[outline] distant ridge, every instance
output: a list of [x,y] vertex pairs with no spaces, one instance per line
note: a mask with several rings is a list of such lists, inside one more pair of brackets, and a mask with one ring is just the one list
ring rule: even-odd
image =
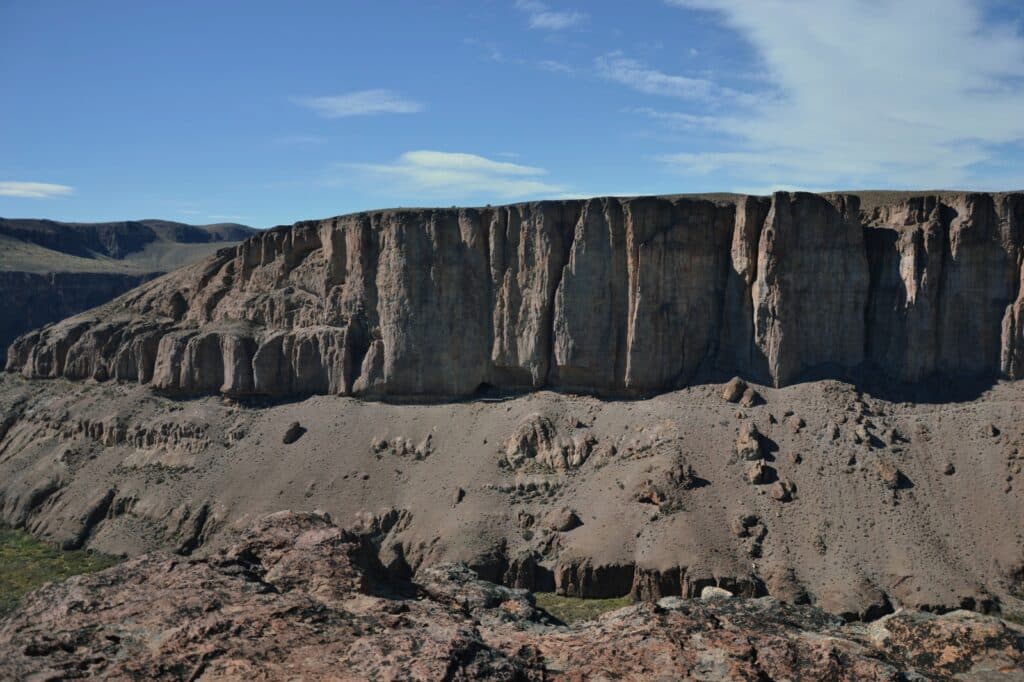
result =
[[22,332],[102,304],[145,281],[211,254],[220,248],[236,244],[258,230],[236,223],[193,225],[157,219],[92,223],[72,223],[41,219],[20,219],[0,218],[0,295],[4,295],[5,305],[0,317],[0,350]]

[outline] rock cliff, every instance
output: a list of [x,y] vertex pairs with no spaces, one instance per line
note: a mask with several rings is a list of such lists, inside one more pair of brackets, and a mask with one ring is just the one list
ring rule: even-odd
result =
[[545,387],[620,395],[639,395],[671,390],[715,369],[780,386],[811,376],[838,376],[867,367],[899,382],[916,382],[934,375],[1024,378],[1024,194],[936,193],[776,194],[771,197],[713,195],[542,202],[491,208],[390,210],[350,215],[270,230],[130,292],[102,307],[21,337],[8,350],[7,370],[32,377],[138,381],[172,393],[283,396],[326,393],[386,397],[450,397],[470,394],[485,385],[517,390]]

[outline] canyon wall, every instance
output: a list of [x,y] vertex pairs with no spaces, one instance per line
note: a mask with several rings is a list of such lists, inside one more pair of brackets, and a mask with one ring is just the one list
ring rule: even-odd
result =
[[7,370],[31,377],[139,381],[170,393],[284,396],[325,393],[388,397],[462,397],[488,385],[511,389],[551,388],[617,395],[644,395],[683,386],[705,371],[732,373],[779,386],[810,376],[828,376],[871,367],[898,382],[915,382],[934,376],[1024,378],[1024,193],[834,194],[778,193],[770,197],[716,195],[556,201],[471,209],[406,209],[361,213],[270,230],[145,285],[104,306],[18,338],[8,351]]
[[15,338],[31,330],[103,304],[159,274],[80,273],[41,273],[0,271],[0,292],[5,292],[6,296],[0,316],[0,348],[5,349]]

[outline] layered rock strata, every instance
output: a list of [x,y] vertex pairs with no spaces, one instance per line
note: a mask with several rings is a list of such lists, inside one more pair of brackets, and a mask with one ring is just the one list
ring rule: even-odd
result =
[[669,390],[693,381],[702,370],[714,369],[781,386],[812,376],[838,376],[859,368],[874,368],[895,381],[916,382],[934,375],[1024,378],[1024,194],[937,193],[920,195],[779,193],[765,197],[657,197],[546,202],[474,209],[408,209],[356,214],[270,230],[126,294],[110,304],[19,338],[8,351],[7,369],[32,377],[139,381],[163,390],[188,394],[260,395],[351,394],[373,397],[463,397],[486,385],[509,389],[550,388],[635,396]]

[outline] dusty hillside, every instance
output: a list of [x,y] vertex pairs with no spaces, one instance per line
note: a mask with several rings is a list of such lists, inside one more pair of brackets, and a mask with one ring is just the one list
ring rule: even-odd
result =
[[281,509],[323,509],[342,520],[373,514],[393,517],[380,560],[400,577],[434,564],[463,560],[488,579],[521,587],[586,596],[698,595],[705,585],[721,585],[744,595],[770,594],[790,602],[810,602],[850,618],[874,618],[900,606],[945,610],[962,606],[985,611],[1019,608],[1024,564],[1021,523],[1024,513],[1019,481],[1024,460],[1021,386],[1014,382],[994,386],[969,402],[930,404],[890,402],[829,381],[778,389],[758,388],[763,400],[751,408],[724,401],[719,385],[701,386],[628,403],[541,392],[499,402],[475,401],[428,405],[378,403],[328,395],[280,405],[242,406],[216,397],[185,401],[161,397],[140,386],[32,381],[9,375],[2,382],[6,431],[0,443],[0,498],[5,519],[62,544],[133,554],[162,546],[189,553],[222,544],[256,515]]

